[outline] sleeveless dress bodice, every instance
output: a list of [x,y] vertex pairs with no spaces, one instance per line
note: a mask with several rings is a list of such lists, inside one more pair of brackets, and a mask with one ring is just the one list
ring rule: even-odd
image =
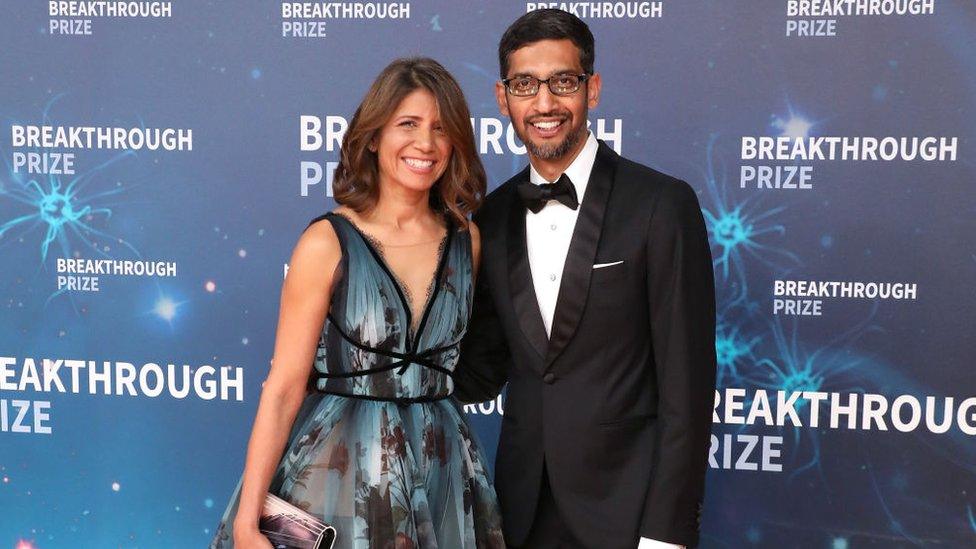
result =
[[314,364],[316,374],[315,389],[329,393],[403,402],[433,400],[449,396],[453,389],[450,375],[458,360],[458,344],[467,327],[473,295],[470,233],[457,231],[450,226],[441,244],[437,269],[428,294],[426,306],[419,319],[414,319],[403,287],[385,261],[378,247],[348,219],[340,214],[328,214],[344,251],[336,271],[330,311],[324,327]]
[[[472,262],[470,233],[449,226],[439,251],[437,267],[421,318],[413,319],[405,292],[374,243],[346,217],[330,212],[311,221],[329,220],[343,249],[335,274],[329,312],[322,329],[309,383],[310,391],[299,410],[268,491],[333,525],[337,529],[336,549],[408,548],[413,549],[503,548],[500,513],[481,447],[454,400],[449,398],[454,389],[451,374],[458,361],[458,343],[466,330],[472,302]],[[232,527],[237,512],[241,485],[239,481],[211,543],[211,549],[233,548]]]

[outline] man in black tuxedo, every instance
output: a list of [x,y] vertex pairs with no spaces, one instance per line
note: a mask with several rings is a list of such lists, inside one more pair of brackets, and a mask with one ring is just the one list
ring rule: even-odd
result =
[[510,547],[624,549],[697,545],[715,384],[714,283],[707,234],[694,190],[684,182],[622,158],[587,130],[587,112],[599,103],[601,79],[593,70],[594,40],[585,22],[562,10],[529,11],[510,26],[498,46],[502,80],[496,86],[497,101],[527,148],[531,165],[490,194],[475,218],[481,234],[480,264],[474,307],[455,379],[457,397],[466,403],[492,399],[509,383],[495,470],[506,540]]

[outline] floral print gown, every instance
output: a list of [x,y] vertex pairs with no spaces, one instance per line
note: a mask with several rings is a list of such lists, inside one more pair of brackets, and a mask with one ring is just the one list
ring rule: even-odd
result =
[[[447,397],[453,392],[452,371],[458,360],[458,343],[467,326],[472,300],[472,262],[470,232],[456,230],[450,225],[438,252],[438,265],[421,319],[412,319],[405,288],[384,261],[380,246],[345,217],[332,212],[312,220],[329,219],[343,247],[329,311],[318,346],[309,393],[300,410],[268,491],[322,519],[337,529],[336,548],[450,549],[503,547],[499,509],[480,446],[454,400]],[[211,549],[233,548],[232,528],[240,491],[239,482],[211,544]]]

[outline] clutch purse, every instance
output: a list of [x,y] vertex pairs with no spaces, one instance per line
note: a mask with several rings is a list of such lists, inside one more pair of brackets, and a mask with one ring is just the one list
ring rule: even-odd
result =
[[336,531],[334,527],[326,524],[321,520],[284,500],[269,493],[266,497],[264,503],[259,521],[259,531],[268,538],[275,549],[332,549],[336,538]]

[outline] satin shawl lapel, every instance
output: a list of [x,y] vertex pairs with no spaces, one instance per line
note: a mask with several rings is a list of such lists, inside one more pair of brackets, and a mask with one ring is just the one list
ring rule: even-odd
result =
[[[509,288],[512,301],[518,323],[523,333],[541,360],[545,358],[548,345],[548,340],[533,283],[527,250],[525,222],[526,210],[517,193],[513,191],[508,216],[508,229],[506,246],[508,254]],[[529,170],[527,168],[514,179],[513,184],[529,180]]]
[[545,364],[548,369],[574,336],[586,303],[593,266],[602,230],[607,203],[612,188],[617,159],[616,153],[601,141],[582,202],[565,263],[551,329]]

